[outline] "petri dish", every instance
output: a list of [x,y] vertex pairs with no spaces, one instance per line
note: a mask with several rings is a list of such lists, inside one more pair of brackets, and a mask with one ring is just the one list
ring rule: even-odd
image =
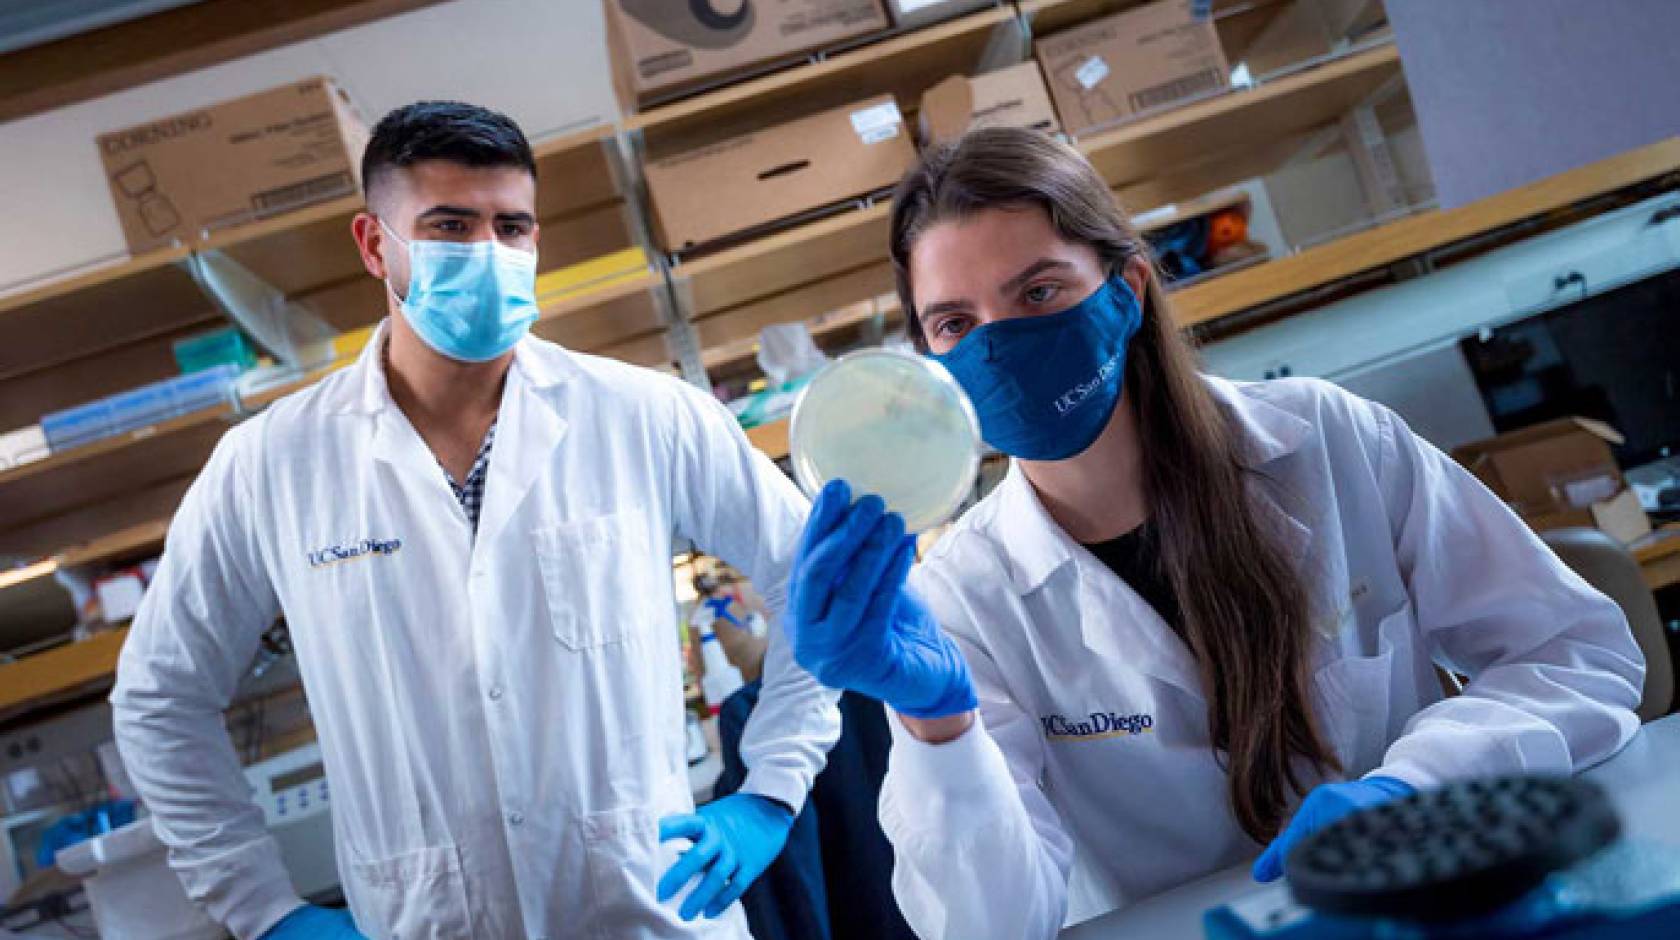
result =
[[790,457],[796,481],[813,498],[830,479],[844,478],[858,496],[873,492],[904,519],[909,532],[919,532],[950,519],[973,488],[980,456],[979,425],[973,408],[956,380],[937,362],[919,355],[883,349],[864,349],[844,356],[820,370],[802,391],[793,408],[789,432]]

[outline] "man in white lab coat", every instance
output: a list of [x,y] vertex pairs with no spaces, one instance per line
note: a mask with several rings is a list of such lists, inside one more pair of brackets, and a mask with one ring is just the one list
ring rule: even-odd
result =
[[[427,102],[394,111],[376,127],[362,166],[369,207],[353,230],[368,272],[386,282],[389,314],[357,363],[229,431],[183,502],[123,655],[112,699],[120,751],[190,896],[239,937],[746,937],[737,898],[773,857],[840,727],[833,697],[793,663],[778,631],[773,633],[762,696],[741,748],[750,771],[743,793],[695,812],[685,771],[680,659],[670,558],[675,533],[745,570],[776,609],[807,505],[783,475],[752,449],[727,411],[702,391],[654,372],[568,351],[525,335],[535,317],[535,166],[525,138],[508,118],[470,105]],[[353,915],[302,905],[247,790],[221,715],[264,630],[282,613],[288,622],[329,777],[342,885]]]

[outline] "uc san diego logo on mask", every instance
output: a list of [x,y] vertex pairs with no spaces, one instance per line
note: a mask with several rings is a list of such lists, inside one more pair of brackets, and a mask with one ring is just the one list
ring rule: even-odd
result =
[[392,555],[401,549],[402,543],[400,539],[386,539],[366,538],[356,542],[329,546],[308,552],[307,559],[311,567],[319,568],[367,557]]
[[1050,741],[1089,741],[1151,733],[1154,728],[1154,717],[1146,713],[1123,714],[1103,711],[1072,717],[1056,714],[1041,716],[1041,722],[1046,739]]
[[1088,381],[1076,385],[1066,391],[1055,400],[1054,407],[1058,415],[1066,415],[1084,403],[1094,392],[1108,381],[1120,367],[1120,356],[1116,354],[1108,359]]

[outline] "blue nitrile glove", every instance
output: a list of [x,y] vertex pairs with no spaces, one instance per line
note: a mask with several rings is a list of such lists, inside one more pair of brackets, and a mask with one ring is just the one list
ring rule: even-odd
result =
[[1271,882],[1281,877],[1286,856],[1296,844],[1317,831],[1354,812],[1406,797],[1416,792],[1409,784],[1392,777],[1372,776],[1361,780],[1321,784],[1309,793],[1281,834],[1275,838],[1253,865],[1252,874],[1257,882]]
[[852,504],[849,484],[837,479],[824,487],[813,507],[790,576],[788,607],[784,621],[797,662],[825,685],[873,696],[910,718],[930,719],[973,711],[977,703],[964,657],[905,583],[914,557],[914,539],[906,536],[902,517],[886,511],[881,498],[869,494]]
[[357,929],[349,911],[306,905],[294,910],[262,935],[258,940],[367,940]]
[[795,818],[788,808],[776,801],[755,794],[737,793],[700,807],[696,814],[666,817],[660,821],[659,834],[661,842],[682,838],[694,843],[662,877],[656,889],[659,902],[668,901],[701,872],[706,876],[684,901],[678,913],[684,921],[690,921],[703,912],[707,918],[714,918],[726,911],[769,866],[783,848]]

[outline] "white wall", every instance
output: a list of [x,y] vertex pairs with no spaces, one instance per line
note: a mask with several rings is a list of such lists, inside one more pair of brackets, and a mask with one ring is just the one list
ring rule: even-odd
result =
[[1442,2],[1438,0],[1387,0],[1386,4],[1443,207],[1450,208],[1673,136],[1680,127],[1680,95],[1675,94],[1675,37],[1680,34],[1680,4],[1670,0],[1530,0],[1523,2]]
[[94,142],[95,135],[318,74],[330,75],[343,85],[370,124],[392,108],[423,98],[457,98],[504,111],[533,139],[617,118],[600,4],[589,0],[456,0],[0,125],[0,204],[8,207],[8,233],[0,253],[0,294],[70,270],[104,263],[127,253]]

